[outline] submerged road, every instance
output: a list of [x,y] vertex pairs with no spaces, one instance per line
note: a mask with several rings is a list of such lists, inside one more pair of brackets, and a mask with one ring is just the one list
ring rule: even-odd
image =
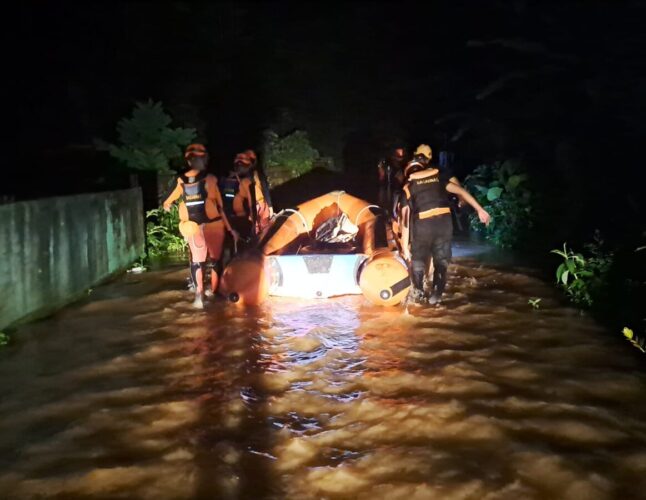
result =
[[[383,309],[371,306],[360,296],[319,301],[271,300],[261,307],[247,310],[215,300],[203,312],[191,309],[189,292],[182,289],[187,271],[176,268],[123,277],[93,291],[87,299],[46,320],[21,327],[15,344],[0,352],[0,498],[136,498],[149,499],[226,498],[311,499],[559,499],[586,500],[646,498],[646,369],[630,347],[572,308],[564,306],[552,287],[516,268],[491,266],[459,249],[445,304],[439,309]],[[541,297],[540,309],[534,311],[526,301]]]

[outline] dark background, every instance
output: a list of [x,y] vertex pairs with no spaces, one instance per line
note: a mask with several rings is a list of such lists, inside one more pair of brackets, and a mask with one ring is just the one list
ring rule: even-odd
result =
[[410,3],[109,3],[25,3],[13,19],[14,35],[10,50],[17,58],[16,71],[6,76],[18,85],[9,97],[17,112],[18,137],[13,146],[19,166],[7,161],[0,195],[21,199],[125,187],[128,175],[104,153],[97,153],[91,145],[94,137],[114,141],[116,121],[130,112],[135,100],[160,99],[178,126],[195,126],[211,152],[217,172],[227,169],[235,152],[259,145],[262,130],[270,126],[282,133],[297,127],[308,131],[316,148],[347,170],[373,183],[375,163],[389,139],[401,138],[411,146],[423,142],[455,152],[457,175],[463,177],[478,164],[514,156],[524,159],[537,186],[556,207],[561,233],[584,239],[597,227],[615,239],[644,229],[643,151],[646,128],[646,4],[636,1],[516,1],[431,1],[422,6]]

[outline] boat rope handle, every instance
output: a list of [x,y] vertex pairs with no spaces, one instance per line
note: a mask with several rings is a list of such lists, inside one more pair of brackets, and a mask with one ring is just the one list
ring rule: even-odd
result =
[[336,205],[337,203],[337,217],[341,214],[338,212],[342,212],[340,205],[340,199],[345,193],[346,195],[345,191],[338,191]]
[[355,219],[355,226],[358,225],[359,218],[362,213],[366,210],[371,208],[375,208],[379,209],[380,207],[377,205],[370,205],[366,206],[359,211]]
[[308,229],[307,223],[304,217],[299,211],[292,209],[283,209],[276,217],[283,215],[283,212],[290,212],[295,214],[299,216],[303,224],[303,226],[307,231]]

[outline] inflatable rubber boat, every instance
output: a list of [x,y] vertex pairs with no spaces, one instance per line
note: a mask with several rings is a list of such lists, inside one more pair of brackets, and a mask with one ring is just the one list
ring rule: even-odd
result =
[[409,279],[406,265],[396,249],[387,247],[381,208],[341,191],[335,191],[305,202],[292,209],[286,209],[277,214],[261,236],[256,247],[233,259],[222,273],[221,292],[232,302],[251,305],[261,304],[268,296],[307,298],[324,298],[352,294],[362,294],[375,305],[393,306],[401,303],[408,293]]

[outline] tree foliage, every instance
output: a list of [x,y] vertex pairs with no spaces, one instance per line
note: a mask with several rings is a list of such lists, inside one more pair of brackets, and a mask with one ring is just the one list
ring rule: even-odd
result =
[[166,212],[163,208],[154,209],[147,212],[146,236],[147,254],[148,258],[154,258],[184,255],[187,250],[187,243],[179,232],[179,211],[177,205],[173,205],[170,211]]
[[264,135],[264,143],[263,145],[265,166],[265,172],[270,179],[277,177],[281,177],[283,181],[292,178],[297,177],[311,170],[315,161],[319,158],[319,153],[312,145],[306,131],[296,130],[282,137],[270,129]]
[[163,110],[162,103],[150,100],[145,103],[137,102],[131,116],[122,118],[117,125],[118,145],[110,144],[108,150],[112,156],[128,167],[135,170],[168,172],[174,163],[181,161],[184,148],[196,138],[196,129],[188,128],[170,128],[172,118]]
[[492,219],[488,227],[479,222],[477,215],[473,214],[470,218],[472,227],[495,245],[505,248],[517,247],[522,243],[528,232],[533,227],[535,219],[533,195],[527,184],[527,175],[519,162],[510,160],[503,162],[497,162],[491,165],[482,165],[476,168],[473,173],[466,178],[466,185],[480,203],[490,214]]

